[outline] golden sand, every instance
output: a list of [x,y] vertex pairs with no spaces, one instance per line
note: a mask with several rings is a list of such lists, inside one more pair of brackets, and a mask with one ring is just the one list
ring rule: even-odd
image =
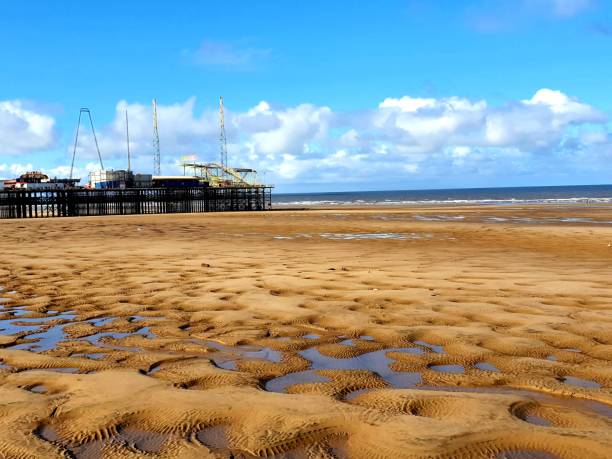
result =
[[474,207],[338,209],[257,213],[146,216],[0,221],[2,263],[0,267],[0,365],[0,457],[117,457],[440,458],[612,458],[612,209],[600,207],[546,207]]

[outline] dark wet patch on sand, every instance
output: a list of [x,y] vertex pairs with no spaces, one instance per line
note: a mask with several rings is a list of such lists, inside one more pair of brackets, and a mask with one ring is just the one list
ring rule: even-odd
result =
[[489,363],[485,362],[479,362],[474,365],[475,368],[485,371],[495,372],[499,372],[499,369],[493,365]]
[[445,352],[443,348],[443,346],[432,344],[422,340],[418,340],[413,343],[423,347],[424,347],[433,352],[440,354],[444,354]]
[[600,384],[594,381],[580,378],[571,376],[566,376],[562,378],[563,382],[569,385],[577,386],[579,387],[593,389],[597,389],[602,388]]
[[434,371],[441,372],[457,374],[461,374],[465,372],[465,370],[463,366],[454,364],[447,364],[445,365],[430,365],[429,368]]
[[543,451],[534,450],[526,449],[521,450],[507,451],[498,453],[495,457],[495,459],[560,459],[559,456]]

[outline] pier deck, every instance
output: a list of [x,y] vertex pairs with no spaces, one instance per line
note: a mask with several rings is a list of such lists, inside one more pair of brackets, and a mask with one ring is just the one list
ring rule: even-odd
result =
[[185,213],[194,213],[228,211],[246,211],[267,210],[271,208],[271,187],[230,187],[226,188],[199,187],[195,188],[141,188],[119,189],[77,189],[55,190],[0,190],[0,219],[19,218],[70,217],[81,216],[148,214]]

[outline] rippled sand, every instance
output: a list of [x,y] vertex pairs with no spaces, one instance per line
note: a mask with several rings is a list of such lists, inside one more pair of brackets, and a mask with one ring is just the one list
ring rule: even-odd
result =
[[612,458],[612,209],[601,207],[482,207],[340,209],[259,213],[146,216],[0,221],[0,253],[0,457],[80,457],[477,458]]

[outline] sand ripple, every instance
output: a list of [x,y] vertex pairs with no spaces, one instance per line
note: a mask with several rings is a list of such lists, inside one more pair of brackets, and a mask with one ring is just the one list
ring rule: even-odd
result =
[[149,216],[0,222],[5,261],[0,270],[0,457],[80,457],[475,458],[608,458],[612,449],[612,280],[610,210],[595,207],[488,208],[343,210],[342,219],[328,211],[211,215]]

